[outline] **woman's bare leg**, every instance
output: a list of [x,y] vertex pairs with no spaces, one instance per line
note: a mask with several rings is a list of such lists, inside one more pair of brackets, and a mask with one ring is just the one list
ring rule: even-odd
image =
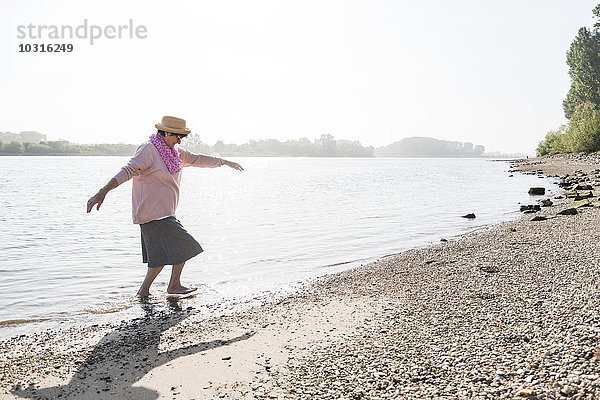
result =
[[173,265],[170,279],[167,290],[168,294],[187,294],[198,289],[194,287],[186,287],[181,284],[180,279],[181,275],[185,262],[177,265]]
[[141,298],[148,297],[149,293],[150,287],[155,279],[162,270],[164,266],[152,268],[147,268],[147,273],[145,278],[140,288],[137,293],[137,296]]

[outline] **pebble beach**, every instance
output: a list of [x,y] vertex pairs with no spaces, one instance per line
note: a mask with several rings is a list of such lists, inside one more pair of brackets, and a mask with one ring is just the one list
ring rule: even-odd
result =
[[26,335],[0,342],[0,399],[209,399],[213,398],[242,399],[600,399],[600,230],[600,209],[597,204],[600,193],[600,158],[599,154],[553,156],[512,161],[511,172],[561,177],[561,186],[573,196],[548,199],[553,203],[516,220],[456,238],[443,238],[437,245],[393,255],[348,271],[324,277],[288,297],[232,309],[212,318],[186,305],[185,298],[172,298],[169,311],[156,311],[149,303],[145,316],[114,325],[99,325]]

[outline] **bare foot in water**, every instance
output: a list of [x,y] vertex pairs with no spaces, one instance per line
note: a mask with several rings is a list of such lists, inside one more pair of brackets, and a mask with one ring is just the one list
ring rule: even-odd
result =
[[175,287],[170,287],[167,289],[167,293],[170,294],[187,294],[195,291],[199,289],[196,287],[190,287],[190,288],[183,286],[177,286]]

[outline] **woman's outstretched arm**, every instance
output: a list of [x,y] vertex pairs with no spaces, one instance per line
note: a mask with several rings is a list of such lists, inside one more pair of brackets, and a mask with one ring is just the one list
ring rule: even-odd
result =
[[103,202],[107,193],[118,186],[118,181],[114,178],[113,178],[93,196],[88,200],[87,205],[87,213],[90,213],[93,207],[97,204],[97,210],[99,210],[100,206]]
[[243,171],[244,169],[241,165],[235,162],[230,161],[226,160],[223,160],[223,165],[226,165],[231,168],[235,169],[239,171]]
[[97,204],[97,210],[99,210],[100,206],[103,202],[106,195],[110,190],[114,189],[121,184],[135,176],[139,176],[140,172],[148,168],[152,162],[152,158],[150,155],[149,146],[154,146],[150,143],[146,143],[139,146],[136,152],[126,165],[102,188],[93,196],[87,201],[87,213],[90,213],[93,207]]
[[221,158],[202,154],[196,154],[184,149],[179,148],[180,156],[184,166],[191,166],[208,168],[212,168],[219,167],[223,165],[226,165],[231,168],[235,169],[239,171],[244,171],[243,167],[239,164],[235,162],[228,161]]

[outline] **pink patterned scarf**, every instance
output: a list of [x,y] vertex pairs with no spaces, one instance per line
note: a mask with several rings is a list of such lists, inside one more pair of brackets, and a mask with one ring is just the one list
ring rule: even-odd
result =
[[181,168],[182,161],[179,157],[179,154],[176,148],[170,149],[166,144],[163,138],[156,134],[152,134],[150,138],[151,143],[155,146],[170,173],[173,175],[181,171],[182,167]]

